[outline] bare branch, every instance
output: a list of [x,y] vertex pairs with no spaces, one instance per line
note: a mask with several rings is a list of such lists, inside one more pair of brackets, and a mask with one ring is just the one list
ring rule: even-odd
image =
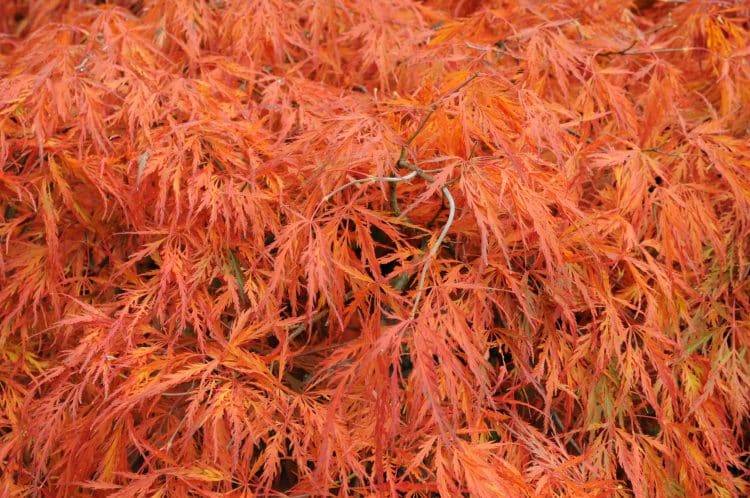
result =
[[354,185],[367,183],[380,182],[378,181],[395,183],[412,180],[417,175],[416,171],[401,177],[367,177],[351,181],[344,185],[336,189],[325,196],[322,201],[326,202],[330,200],[334,195]]

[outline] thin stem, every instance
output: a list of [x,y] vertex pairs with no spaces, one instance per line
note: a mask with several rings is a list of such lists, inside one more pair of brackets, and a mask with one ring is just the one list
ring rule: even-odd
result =
[[432,259],[438,252],[453,222],[455,214],[455,202],[453,196],[447,188],[443,186],[442,191],[449,204],[449,216],[438,238],[431,248],[424,262],[423,268],[420,273],[416,294],[411,314],[412,319],[415,317],[421,298],[423,292],[426,275]]
[[455,88],[448,92],[443,98],[439,99],[439,101],[444,99],[453,94],[459,91],[466,86],[472,81],[479,76],[479,72],[476,72]]
[[664,53],[687,52],[693,50],[699,50],[699,47],[687,47],[665,48],[658,48],[638,50],[631,50],[636,44],[638,40],[634,40],[627,48],[617,51],[607,51],[596,54],[596,56],[603,56],[620,55],[624,56],[637,55],[642,55]]
[[377,182],[379,181],[396,183],[410,180],[417,176],[417,172],[413,172],[402,177],[367,177],[351,181],[326,195],[323,200],[327,202],[336,194],[346,189],[351,186],[358,184]]
[[176,397],[189,395],[194,394],[198,391],[194,391],[190,390],[192,391],[177,392],[171,393],[162,393],[161,395],[165,397]]
[[660,53],[686,52],[693,50],[700,50],[700,47],[678,47],[674,48],[648,49],[645,50],[631,51],[621,54],[624,55],[642,55]]
[[429,107],[429,111],[425,117],[422,120],[419,126],[406,142],[404,146],[409,146],[413,141],[423,130],[429,119],[435,111],[438,103],[462,89],[480,75],[476,72],[456,87],[434,102]]
[[170,437],[166,443],[166,444],[161,448],[168,451],[171,447],[174,440],[185,421],[187,419],[184,417],[182,418],[181,418],[175,430]]
[[633,40],[629,46],[621,50],[613,51],[607,51],[596,54],[598,56],[622,55],[626,55],[627,52],[637,44],[638,40]]
[[406,142],[406,146],[410,145],[413,141],[425,127],[427,122],[433,113],[435,112],[436,108],[435,104],[432,104],[428,113],[422,120],[419,126]]

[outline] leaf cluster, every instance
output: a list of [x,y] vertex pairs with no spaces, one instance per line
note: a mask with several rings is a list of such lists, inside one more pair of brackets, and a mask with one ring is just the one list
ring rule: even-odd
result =
[[6,0],[0,11],[0,496],[536,496],[737,497],[750,495],[750,11],[742,0],[583,1],[309,0]]

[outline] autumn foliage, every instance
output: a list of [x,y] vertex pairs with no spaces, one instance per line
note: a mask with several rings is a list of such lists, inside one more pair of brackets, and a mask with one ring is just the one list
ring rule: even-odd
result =
[[331,0],[4,0],[0,10],[0,496],[111,496],[738,497],[750,494],[750,6],[742,0],[559,0],[491,1]]

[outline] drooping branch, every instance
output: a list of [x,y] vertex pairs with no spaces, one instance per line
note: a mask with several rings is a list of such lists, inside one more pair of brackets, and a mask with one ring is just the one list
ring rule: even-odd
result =
[[[368,177],[351,181],[328,194],[322,200],[327,203],[334,195],[353,185],[365,183],[382,182],[387,182],[391,183],[390,201],[392,210],[397,217],[402,215],[398,202],[396,184],[418,177],[429,183],[436,183],[436,178],[407,160],[407,148],[425,128],[430,118],[434,113],[439,103],[464,88],[480,74],[474,73],[460,84],[429,105],[427,114],[423,117],[418,126],[402,147],[399,157],[396,163],[397,168],[407,168],[412,172],[404,176],[386,177]],[[426,276],[431,262],[439,250],[453,222],[455,215],[455,201],[447,186],[442,186],[440,190],[444,198],[448,200],[449,210],[448,218],[436,240],[425,256],[420,273],[410,316],[411,320],[416,316],[424,289]],[[393,279],[399,287],[405,286],[409,279],[408,277]]]
[[[423,291],[426,275],[431,261],[438,252],[453,222],[455,215],[455,202],[453,197],[448,188],[444,186],[440,188],[443,195],[448,201],[449,205],[449,213],[448,218],[442,230],[437,239],[430,249],[425,258],[418,282],[411,314],[411,318],[415,318]],[[397,164],[400,167],[409,169],[415,174],[429,183],[433,183],[437,180],[425,171],[409,162],[406,158],[406,149],[404,146]]]
[[324,202],[328,202],[333,196],[351,186],[359,184],[378,182],[387,182],[396,183],[410,180],[419,175],[415,172],[413,172],[402,177],[367,177],[351,181],[329,193],[323,199]]

